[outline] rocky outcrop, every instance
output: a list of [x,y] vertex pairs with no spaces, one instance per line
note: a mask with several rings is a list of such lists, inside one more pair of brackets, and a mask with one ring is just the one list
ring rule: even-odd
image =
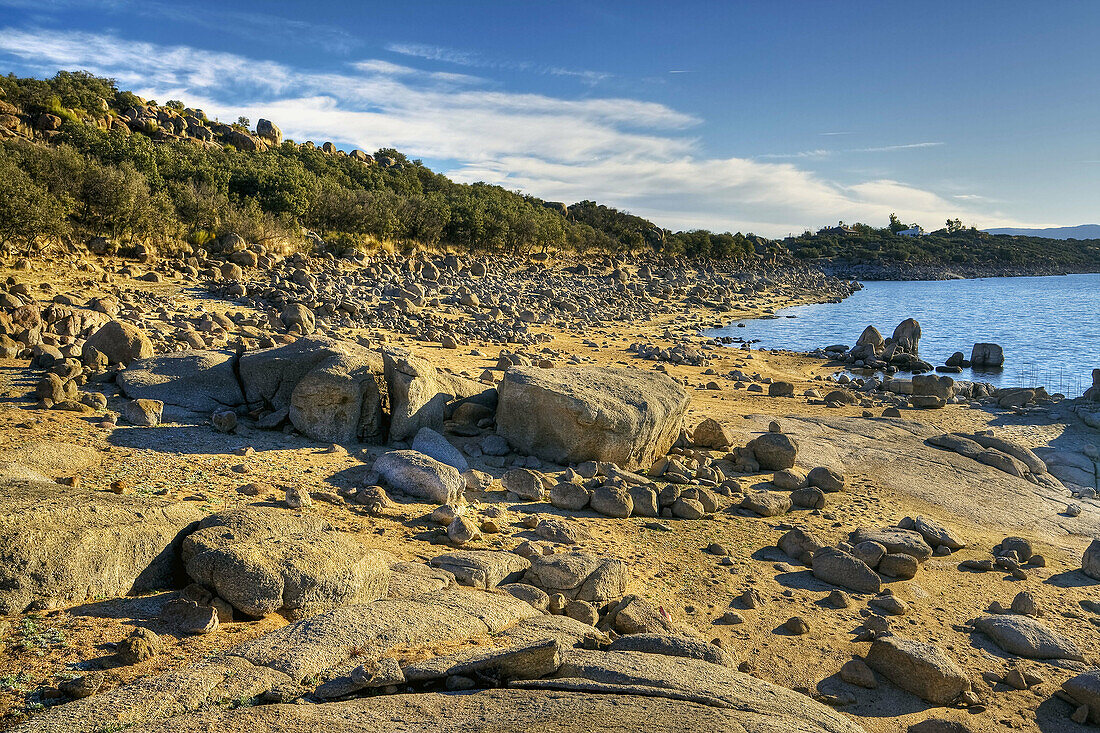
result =
[[0,520],[0,614],[22,613],[31,603],[50,608],[98,597],[114,597],[177,585],[183,576],[177,555],[182,537],[203,514],[197,505],[141,495],[126,496],[61,487],[54,483],[8,482],[2,489]]
[[292,617],[302,617],[340,606],[370,601],[386,596],[390,562],[384,554],[368,551],[357,539],[328,530],[320,517],[261,507],[247,507],[209,515],[182,543],[181,554],[189,576],[249,616],[260,617],[279,610]]
[[174,411],[208,416],[215,411],[242,408],[245,399],[236,375],[235,356],[226,352],[201,350],[178,352],[136,361],[118,375],[117,382],[123,394],[132,399],[154,399],[164,403],[170,415]]
[[688,398],[682,387],[669,377],[661,373],[581,367],[546,369],[530,367],[511,367],[499,387],[499,405],[497,411],[497,431],[518,451],[559,463],[581,462],[589,460],[612,462],[628,468],[647,467],[658,457],[666,453],[680,433]]
[[282,141],[283,134],[280,128],[274,123],[261,117],[257,122],[256,129],[256,135],[275,145],[279,145]]
[[382,364],[378,355],[354,344],[322,338],[301,338],[288,345],[245,354],[240,358],[239,369],[246,404],[252,410],[263,410],[276,417],[284,414],[300,432],[318,441],[345,443],[357,441],[380,442],[386,438],[386,422],[384,404],[385,387],[382,378]]
[[390,439],[396,441],[411,438],[423,427],[442,433],[446,419],[465,398],[495,408],[495,395],[483,385],[436,369],[431,363],[404,349],[385,349],[382,355],[391,411],[390,426]]

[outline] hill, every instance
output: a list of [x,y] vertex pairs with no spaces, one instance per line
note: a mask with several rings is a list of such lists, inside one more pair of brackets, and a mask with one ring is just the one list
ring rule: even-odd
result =
[[1039,237],[1053,239],[1076,239],[1080,240],[1091,239],[1100,239],[1100,225],[1094,224],[1073,226],[1031,229],[1023,228],[1004,228],[988,229],[983,231],[992,234],[998,234],[1020,236]]
[[915,239],[863,224],[838,232],[835,228],[775,242],[749,234],[667,230],[646,219],[590,200],[565,205],[484,183],[458,184],[394,149],[344,151],[331,142],[292,141],[270,120],[222,122],[176,99],[159,104],[118,88],[115,81],[83,72],[62,71],[48,79],[0,77],[0,249],[29,248],[55,242],[83,245],[94,239],[109,248],[144,246],[166,251],[205,247],[234,233],[253,242],[342,253],[380,248],[437,248],[518,254],[549,250],[784,261],[796,258],[856,277],[935,277],[948,272],[977,275],[1100,270],[1100,242],[999,235],[960,228],[960,224]]
[[116,244],[148,243],[156,247],[201,246],[232,233],[258,243],[280,241],[292,246],[316,246],[319,241],[334,252],[383,246],[453,247],[468,250],[520,252],[553,249],[612,252],[647,250],[665,255],[754,257],[765,241],[750,235],[667,231],[642,218],[588,201],[570,207],[483,183],[458,184],[394,149],[341,151],[332,143],[286,141],[276,123],[259,119],[254,129],[245,117],[227,125],[175,99],[161,104],[118,89],[114,81],[82,72],[61,72],[49,79],[0,77],[0,246],[28,246],[37,241],[102,237]]
[[781,243],[796,258],[816,263],[833,273],[861,279],[938,279],[957,276],[970,277],[1100,271],[1100,240],[1063,240],[1025,236],[996,235],[957,225],[915,237],[900,235],[888,228],[877,228],[863,224],[856,224],[841,232],[834,229],[787,238]]

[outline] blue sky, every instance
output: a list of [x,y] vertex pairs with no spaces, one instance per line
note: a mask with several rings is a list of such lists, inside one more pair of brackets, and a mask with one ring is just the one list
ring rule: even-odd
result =
[[518,2],[163,2],[159,0],[0,0],[0,71],[42,76],[64,69],[86,69],[117,78],[121,86],[162,102],[175,97],[224,119],[268,117],[295,140],[333,141],[348,149],[393,146],[462,181],[484,180],[567,203],[589,198],[627,209],[674,229],[702,227],[779,236],[844,220],[884,224],[890,211],[934,229],[950,216],[981,227],[1069,225],[1098,222],[1100,194],[1100,2],[891,2]]

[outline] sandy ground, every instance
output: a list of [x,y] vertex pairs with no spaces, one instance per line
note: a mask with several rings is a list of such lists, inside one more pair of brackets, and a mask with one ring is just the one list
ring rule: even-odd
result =
[[[827,508],[761,520],[723,511],[703,521],[667,521],[673,531],[650,530],[643,519],[614,520],[583,512],[572,519],[592,534],[585,549],[619,555],[633,567],[632,590],[662,605],[676,621],[720,642],[762,678],[793,688],[834,695],[850,703],[839,708],[873,732],[893,733],[932,715],[965,721],[975,730],[1078,730],[1068,719],[1069,706],[1050,695],[1073,672],[1053,664],[1020,661],[1046,682],[1021,692],[981,681],[982,671],[1005,672],[1015,661],[961,627],[995,600],[1007,605],[1018,591],[1029,590],[1039,598],[1046,623],[1077,641],[1093,664],[1100,658],[1100,617],[1081,609],[1083,599],[1100,600],[1100,586],[1075,573],[1088,536],[1097,534],[1096,513],[1087,512],[1077,525],[1038,520],[1031,506],[1015,502],[1010,477],[974,463],[972,472],[992,496],[1010,497],[993,513],[987,498],[943,482],[933,486],[921,472],[928,456],[901,454],[892,461],[855,461],[846,468],[849,490],[829,497]],[[296,484],[320,493],[359,483],[377,448],[332,451],[296,436],[245,429],[228,439],[206,426],[98,427],[98,419],[35,409],[27,394],[33,387],[24,362],[0,362],[0,452],[51,440],[92,447],[101,453],[102,463],[78,476],[84,486],[104,490],[120,479],[134,490],[200,503],[209,512],[249,502],[282,500],[281,486]],[[774,546],[792,524],[809,528],[828,541],[840,540],[856,527],[890,525],[914,513],[932,517],[961,532],[970,546],[950,557],[930,559],[913,580],[888,584],[911,608],[892,623],[898,633],[939,644],[968,671],[985,706],[980,712],[934,708],[884,682],[874,691],[841,683],[835,673],[846,660],[866,652],[867,644],[853,641],[865,606],[836,610],[823,602],[830,590]],[[77,607],[9,618],[0,640],[0,713],[8,724],[58,699],[57,683],[80,673],[138,624],[152,627],[162,597],[98,599]],[[706,367],[663,366],[692,393],[688,427],[709,416],[749,435],[773,418],[808,430],[802,420],[864,420],[864,407],[826,408],[801,397],[777,399],[739,389],[721,375],[733,370],[796,382],[796,395],[835,371],[835,366],[792,353],[722,349]],[[371,546],[382,547],[405,559],[426,559],[447,549],[425,518],[432,506],[401,504],[389,515],[375,519],[358,508],[319,501],[311,509]],[[655,363],[639,360],[626,350],[632,342],[662,343],[666,333],[692,332],[716,322],[712,314],[690,314],[663,322],[639,324],[623,329],[599,326],[582,335],[548,331],[554,339],[531,350],[547,348],[560,359],[574,353],[595,364],[653,370]],[[1017,417],[956,405],[938,411],[904,412],[905,418],[942,432],[994,427],[1002,434],[1034,447],[1065,439],[1097,441],[1097,435],[1066,435],[1067,425],[1045,418]],[[227,624],[209,637],[169,638],[166,652],[140,665],[109,670],[108,686],[180,666],[286,623],[277,616],[257,622]],[[960,572],[960,560],[984,557],[1008,533],[1033,538],[1049,563],[1021,582],[1001,573]],[[452,351],[391,335],[434,362],[475,377],[495,365],[500,346],[473,343]],[[509,549],[529,535],[519,520],[528,512],[560,513],[548,504],[509,503],[501,490],[470,498],[473,506],[504,503],[509,519],[500,535],[487,535],[478,547]],[[132,282],[127,285],[181,298],[207,309],[234,309],[166,284]],[[92,285],[86,273],[32,273],[59,291]],[[784,620],[797,615],[809,620],[810,634],[794,637],[780,630]],[[743,609],[733,599],[752,587],[765,599],[761,608]],[[785,304],[764,299],[728,319],[748,318]],[[236,488],[253,481],[272,487],[259,497],[244,497]],[[731,550],[730,566],[704,550],[715,541]],[[800,466],[814,467],[814,442],[804,438]],[[731,609],[745,617],[741,625],[715,623]],[[745,486],[765,483],[769,476],[744,477]],[[721,389],[703,388],[713,379]]]

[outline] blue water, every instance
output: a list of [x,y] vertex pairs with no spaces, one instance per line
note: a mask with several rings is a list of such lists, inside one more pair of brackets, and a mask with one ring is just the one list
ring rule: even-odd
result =
[[708,331],[707,336],[725,336],[758,341],[753,347],[809,351],[835,344],[853,345],[865,327],[873,324],[887,338],[904,318],[915,317],[921,324],[920,356],[938,366],[956,351],[962,351],[968,360],[975,342],[998,342],[1005,351],[1005,367],[999,372],[977,372],[966,368],[955,378],[978,380],[1004,386],[1043,386],[1075,398],[1092,384],[1091,371],[1100,367],[1100,274],[1078,275],[937,281],[867,282],[859,292],[841,302],[791,307],[777,312],[777,318],[739,321],[725,328]]

